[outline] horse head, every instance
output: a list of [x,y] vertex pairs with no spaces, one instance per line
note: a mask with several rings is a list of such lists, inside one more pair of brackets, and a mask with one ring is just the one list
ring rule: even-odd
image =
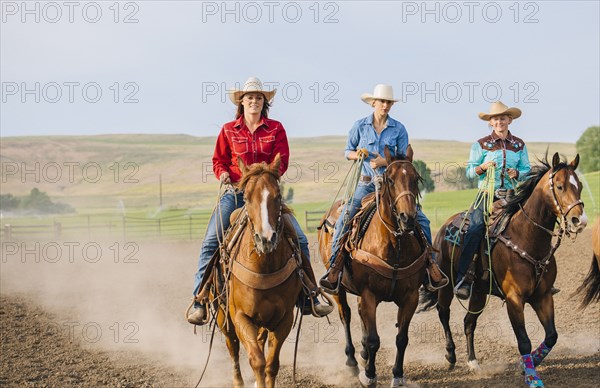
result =
[[241,183],[240,187],[244,192],[244,196],[245,204],[256,249],[259,254],[268,254],[275,250],[280,232],[282,209],[283,205],[281,193],[279,185],[279,169],[281,162],[281,158],[278,153],[272,162],[268,164],[264,162],[246,166],[242,160],[238,156],[238,165],[242,174]]
[[552,160],[552,167],[548,173],[548,183],[549,189],[546,193],[545,197],[547,202],[552,204],[553,213],[564,222],[567,232],[576,234],[582,232],[587,224],[587,217],[584,210],[584,205],[581,196],[583,185],[580,181],[575,171],[579,162],[579,154],[569,163],[561,162],[559,155],[555,153]]
[[389,193],[390,207],[401,232],[414,229],[417,209],[417,199],[419,195],[419,191],[418,184],[421,178],[412,162],[413,158],[413,150],[409,144],[405,157],[392,157],[387,146],[383,149],[387,163],[386,172],[383,174],[384,186],[388,188],[381,193]]

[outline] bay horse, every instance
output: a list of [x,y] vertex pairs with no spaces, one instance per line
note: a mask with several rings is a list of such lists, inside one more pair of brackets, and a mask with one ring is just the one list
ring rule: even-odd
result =
[[592,228],[592,243],[593,255],[590,269],[581,286],[576,290],[575,294],[584,296],[581,302],[580,308],[583,309],[593,302],[600,302],[600,217],[598,217]]
[[[564,234],[578,234],[586,227],[587,219],[580,196],[583,186],[575,173],[579,160],[579,154],[571,163],[562,162],[555,152],[551,166],[546,157],[531,169],[526,180],[519,185],[514,196],[509,199],[503,210],[511,219],[491,250],[491,271],[506,302],[508,315],[518,342],[518,347],[521,358],[521,365],[525,373],[525,382],[530,386],[544,386],[535,370],[557,342],[558,335],[555,327],[552,288],[558,272],[554,254]],[[485,280],[476,275],[464,322],[464,330],[467,340],[468,366],[472,371],[480,368],[475,354],[474,335],[478,317],[484,307],[491,280]],[[454,296],[452,287],[445,287],[434,294],[424,290],[423,311],[437,305],[438,314],[446,337],[446,358],[453,368],[456,362],[455,346],[450,328],[450,305]],[[439,250],[438,263],[444,272],[454,271],[455,280],[460,254],[460,247],[454,247],[445,237],[446,229],[458,215],[454,215],[442,226],[434,241],[434,247]],[[545,330],[545,339],[533,353],[531,343],[526,331],[524,316],[524,303],[531,304]],[[480,257],[484,257],[484,249],[488,247],[484,240],[481,246]],[[558,233],[553,231],[558,218],[561,229]],[[557,237],[556,243],[551,242],[553,237]]]
[[[335,297],[340,318],[344,326],[346,340],[345,353],[347,357],[346,365],[353,368],[358,368],[350,329],[351,311],[347,299],[347,291],[358,296],[358,310],[362,323],[362,349],[359,356],[366,365],[363,372],[359,373],[359,381],[364,386],[376,386],[375,360],[380,343],[376,322],[376,310],[380,302],[393,302],[398,306],[396,343],[397,353],[393,370],[392,387],[404,385],[403,359],[408,342],[408,329],[419,300],[418,290],[425,274],[428,250],[424,238],[416,229],[418,225],[415,220],[419,191],[418,184],[421,178],[412,163],[413,151],[409,145],[405,158],[392,158],[386,146],[384,154],[388,165],[384,173],[380,191],[376,193],[377,207],[363,238],[350,252],[352,260],[346,263],[339,292]],[[330,217],[334,226],[341,201],[337,201],[322,220],[318,235],[320,256],[326,266],[329,266],[333,234],[333,227],[328,228],[324,221]]]
[[[294,310],[302,285],[298,271],[300,267],[300,253],[294,228],[284,215],[291,212],[283,202],[279,184],[280,155],[278,153],[271,164],[261,163],[245,166],[242,160],[237,159],[242,175],[239,186],[244,192],[245,208],[241,209],[242,214],[233,213],[232,217],[247,217],[246,228],[240,228],[238,239],[233,245],[231,257],[221,261],[221,272],[225,278],[227,301],[217,307],[217,322],[226,339],[226,344],[233,362],[233,385],[240,388],[244,385],[239,363],[239,342],[243,345],[248,355],[249,362],[254,372],[257,387],[273,387],[279,370],[280,350],[292,327]],[[264,354],[266,341],[268,341],[268,355]],[[217,302],[212,293],[213,305]]]

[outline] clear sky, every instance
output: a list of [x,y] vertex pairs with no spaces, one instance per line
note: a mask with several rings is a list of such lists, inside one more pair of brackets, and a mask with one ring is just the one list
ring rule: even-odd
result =
[[250,75],[278,88],[270,116],[283,122],[290,137],[346,134],[355,120],[370,114],[371,108],[360,101],[360,94],[372,91],[376,83],[392,84],[397,97],[403,100],[394,106],[390,115],[404,123],[412,138],[473,141],[489,132],[476,113],[488,110],[491,101],[500,98],[506,105],[521,107],[524,115],[510,126],[514,133],[528,141],[575,141],[588,126],[599,124],[600,14],[599,1],[464,1],[452,2],[430,1],[254,1],[142,1],[118,2],[112,1],[1,1],[0,73],[2,86],[1,135],[72,135],[114,133],[183,133],[199,136],[216,136],[222,124],[233,119],[234,109],[224,90],[242,84]]

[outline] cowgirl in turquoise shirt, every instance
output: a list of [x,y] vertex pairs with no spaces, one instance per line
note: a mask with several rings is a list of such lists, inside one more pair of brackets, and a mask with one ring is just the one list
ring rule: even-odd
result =
[[[507,189],[513,189],[518,181],[525,179],[530,167],[527,148],[523,140],[513,135],[508,128],[512,121],[520,117],[522,112],[517,108],[509,108],[500,101],[491,104],[490,113],[479,113],[480,120],[488,121],[493,130],[491,134],[480,139],[472,145],[466,173],[468,178],[479,178],[479,188],[487,177],[487,171],[490,166],[495,166],[495,178],[494,183],[495,199],[505,198]],[[459,263],[457,282],[454,291],[458,298],[467,299],[470,295],[470,284],[464,283],[464,277],[474,254],[477,249],[485,231],[484,214],[485,201],[478,198],[479,206],[471,211],[470,225],[465,237]]]

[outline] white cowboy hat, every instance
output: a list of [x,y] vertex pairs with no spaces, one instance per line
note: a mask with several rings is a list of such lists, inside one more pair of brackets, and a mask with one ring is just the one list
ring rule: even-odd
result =
[[515,107],[510,108],[498,100],[497,102],[492,103],[490,109],[490,113],[482,113],[484,112],[479,113],[479,118],[485,121],[489,121],[492,117],[502,115],[509,115],[512,119],[516,119],[520,117],[522,113],[520,109]]
[[276,88],[272,91],[267,91],[263,89],[262,82],[258,78],[254,77],[250,77],[245,83],[241,90],[235,89],[231,89],[227,91],[229,95],[230,100],[236,105],[240,103],[243,95],[250,92],[258,92],[264,95],[266,100],[270,103],[276,93]]
[[379,84],[375,86],[373,94],[365,93],[361,95],[361,100],[367,104],[371,105],[372,101],[377,99],[391,101],[396,102],[400,101],[398,99],[394,99],[393,94],[393,90],[392,86],[388,85]]

